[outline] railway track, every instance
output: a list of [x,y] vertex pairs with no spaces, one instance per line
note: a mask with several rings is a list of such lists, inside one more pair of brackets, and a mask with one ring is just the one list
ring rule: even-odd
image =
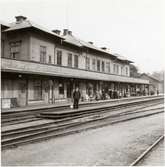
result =
[[[85,130],[99,127],[128,120],[142,117],[155,114],[160,113],[164,111],[164,107],[159,103],[162,103],[163,98],[152,98],[144,101],[128,102],[123,103],[119,105],[109,106],[100,106],[96,108],[91,108],[87,110],[83,110],[83,108],[79,114],[75,114],[71,113],[71,115],[62,117],[56,117],[52,119],[43,119],[35,121],[29,125],[20,127],[16,125],[16,128],[10,129],[2,127],[2,140],[1,138],[2,145],[2,149],[4,149],[17,146],[28,143],[44,140],[51,138],[70,134]],[[43,117],[45,113],[41,116]],[[48,113],[51,114],[53,113]]]
[[[41,119],[35,116],[39,114],[39,113],[44,112],[65,111],[63,110],[67,111],[69,109],[69,105],[64,105],[66,106],[51,107],[47,107],[40,109],[34,109],[26,111],[27,110],[22,111],[4,112],[1,113],[1,126],[5,126],[10,125],[22,123],[26,122],[30,122],[34,121],[41,120]],[[113,104],[117,104],[122,102],[126,102],[129,101],[129,102],[133,101],[137,99],[150,99],[154,97],[152,96],[141,96],[143,97],[139,97],[125,98],[121,99],[107,100],[99,102],[94,101],[89,103],[82,103],[80,104],[80,108],[82,107],[95,106],[93,107],[100,106],[105,104],[109,104],[109,103]],[[161,97],[160,95],[159,97]]]
[[137,165],[146,158],[149,153],[163,140],[164,140],[164,135],[161,136],[149,147],[139,156],[129,165],[132,166],[136,166]]

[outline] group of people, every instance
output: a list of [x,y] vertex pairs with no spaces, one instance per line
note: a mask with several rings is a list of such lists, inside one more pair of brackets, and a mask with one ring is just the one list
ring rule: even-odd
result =
[[[114,99],[128,96],[125,94],[127,93],[122,94],[122,93],[116,90],[109,89],[108,92],[105,92],[104,88],[102,91],[103,92],[96,91],[96,93],[94,97],[92,96],[93,97],[86,96],[86,99],[89,100],[91,99],[89,98],[91,98],[98,101],[99,100]],[[76,88],[73,92],[73,109],[78,109],[79,105],[80,97],[81,99],[81,94],[78,87],[76,87]]]
[[96,92],[96,95],[95,100],[101,100],[112,99],[116,99],[124,97],[128,97],[129,95],[129,93],[125,91],[121,91],[114,89],[116,90],[110,89],[107,90],[109,91],[105,91],[104,88],[100,94],[100,92]]
[[[128,97],[129,95],[129,93],[125,91],[114,90],[110,89],[107,91],[104,90],[104,88],[101,92],[97,91],[96,92],[95,96],[93,97],[92,95],[91,98],[93,99],[97,101],[100,100],[112,99],[116,99],[124,97]],[[81,94],[78,87],[76,87],[76,88],[73,92],[73,107],[74,109],[78,109],[79,107],[79,103],[81,96]],[[144,89],[141,93],[141,91],[139,92],[135,92],[135,95],[133,96],[137,96],[141,95],[145,96],[146,95],[146,91]],[[90,98],[87,94],[86,100],[87,99],[89,100]],[[157,91],[157,95],[159,95],[159,91]]]

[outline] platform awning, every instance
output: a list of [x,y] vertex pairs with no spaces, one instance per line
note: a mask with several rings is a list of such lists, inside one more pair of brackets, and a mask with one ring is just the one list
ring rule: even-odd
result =
[[134,78],[123,76],[108,74],[103,73],[99,72],[89,71],[81,69],[69,68],[70,67],[59,66],[51,64],[43,64],[36,62],[26,61],[9,59],[5,58],[2,58],[1,61],[1,70],[5,72],[14,72],[30,74],[36,74],[41,75],[54,76],[70,78],[75,78],[84,79],[95,80],[108,81],[121,82],[130,83],[145,84],[149,84],[149,81],[147,80],[142,79]]

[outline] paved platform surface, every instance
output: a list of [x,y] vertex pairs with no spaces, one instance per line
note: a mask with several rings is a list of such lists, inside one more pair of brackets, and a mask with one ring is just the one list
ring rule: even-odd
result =
[[[3,113],[8,112],[12,112],[17,111],[15,112],[24,111],[34,110],[48,108],[57,107],[68,106],[69,106],[73,103],[70,101],[64,101],[62,102],[57,102],[54,104],[45,104],[33,105],[24,107],[20,107],[7,109],[2,109],[2,111]],[[80,102],[80,104],[84,104],[97,103],[107,102],[110,101],[108,102],[114,101],[118,101],[122,99],[110,99],[108,100],[104,100],[94,101],[96,100],[92,101],[88,101]],[[133,96],[135,97],[121,98],[124,99],[131,99],[136,98],[147,97],[149,96]],[[152,96],[153,97],[156,95]]]
[[156,139],[164,133],[164,114],[163,113],[154,115],[143,118],[141,118],[104,127],[86,131],[79,133],[63,137],[51,139],[46,141],[40,142],[18,147],[18,148],[6,150],[3,150],[1,155],[2,159],[2,165],[19,165],[17,166],[26,165],[48,165],[61,165],[82,165],[87,166],[100,165],[102,166],[107,165],[112,166],[129,165],[143,152],[151,145],[155,142]]
[[165,147],[164,143],[165,144],[164,140],[160,142],[150,153],[146,156],[144,160],[137,164],[137,166],[165,166],[165,159],[164,150],[165,152],[164,145]]
[[[15,130],[19,128],[24,128],[32,126],[40,125],[53,122],[56,122],[56,120],[52,119],[46,119],[42,118],[44,119],[40,118],[42,119],[30,122],[20,123],[4,126],[1,127],[1,130],[2,132],[11,130]],[[111,106],[115,104],[113,103],[111,104],[104,104],[97,106],[92,106],[84,107],[80,109],[72,110],[74,109],[69,109],[65,111],[57,111],[59,110],[51,112],[50,113],[51,114],[60,114],[62,115],[66,113],[68,114],[71,113],[78,112],[90,109],[94,109],[102,106]],[[154,106],[147,107],[147,110],[152,109],[164,107],[164,104],[158,104]],[[48,113],[50,112],[46,112],[46,114],[50,114]],[[116,114],[119,112],[115,111]],[[137,110],[139,111],[142,109]],[[120,110],[119,113],[121,112]]]

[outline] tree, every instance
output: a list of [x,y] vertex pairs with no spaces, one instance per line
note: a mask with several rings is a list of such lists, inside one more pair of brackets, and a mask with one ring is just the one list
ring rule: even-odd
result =
[[130,64],[130,77],[133,77],[138,78],[140,75],[141,74],[137,71],[139,71],[138,67],[132,64]]
[[151,74],[153,77],[161,81],[164,80],[164,71],[163,70],[161,71],[156,71]]

